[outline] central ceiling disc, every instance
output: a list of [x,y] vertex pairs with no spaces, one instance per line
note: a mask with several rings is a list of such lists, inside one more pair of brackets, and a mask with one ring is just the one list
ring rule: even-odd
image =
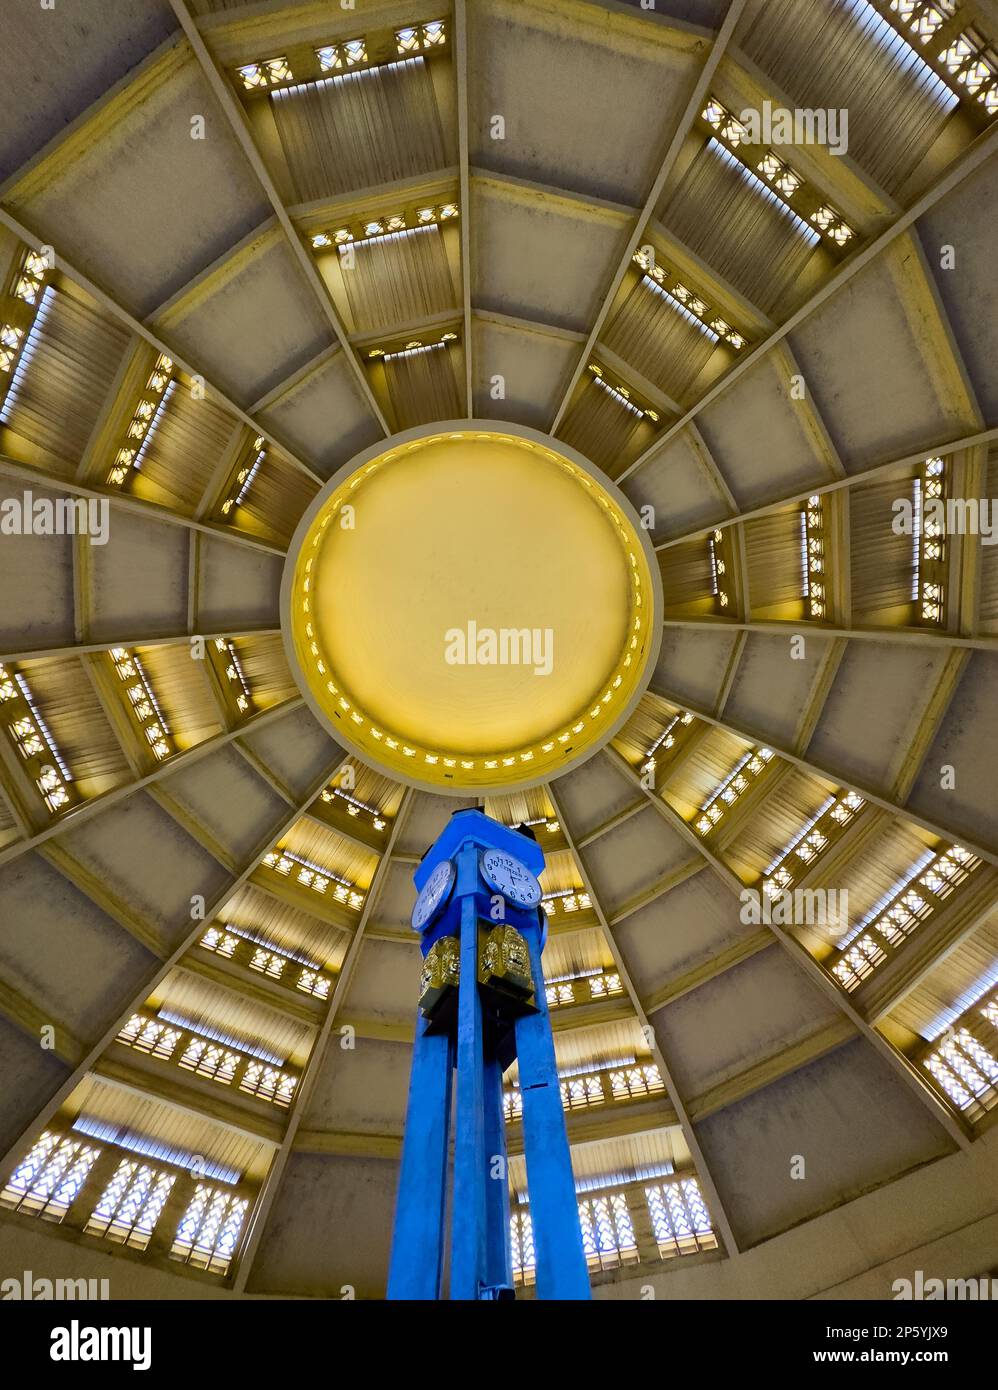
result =
[[286,565],[282,590],[282,627],[292,669],[306,700],[337,739],[395,778],[437,790],[504,789],[527,786],[563,772],[607,741],[635,706],[654,666],[660,638],[660,579],[653,549],[632,507],[609,479],[574,450],[528,428],[464,421],[410,430],[359,455],[321,490],[297,527]]

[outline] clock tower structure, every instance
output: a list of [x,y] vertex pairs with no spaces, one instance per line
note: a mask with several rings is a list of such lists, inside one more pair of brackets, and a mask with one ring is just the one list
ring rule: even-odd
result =
[[[418,893],[411,924],[420,935],[423,964],[388,1288],[389,1299],[437,1299],[443,1297],[444,1272],[449,1252],[449,1297],[461,1300],[513,1298],[509,1231],[509,1197],[502,1077],[515,1060],[519,1067],[523,1136],[538,1296],[543,1299],[589,1299],[590,1292],[541,963],[547,928],[539,881],[545,857],[531,834],[507,828],[476,809],[457,811],[413,874]],[[447,1201],[453,1117],[453,1185]]]

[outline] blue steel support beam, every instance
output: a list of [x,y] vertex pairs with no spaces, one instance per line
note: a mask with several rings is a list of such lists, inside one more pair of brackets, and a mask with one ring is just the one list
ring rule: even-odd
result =
[[387,1295],[392,1300],[436,1300],[441,1297],[445,1244],[445,1210],[453,1056],[453,1041],[448,1035],[427,1033],[427,1020],[418,1014],[410,1081],[403,1151],[397,1199]]
[[523,1107],[522,1122],[536,1266],[536,1286],[538,1299],[587,1300],[591,1298],[589,1275],[583,1248],[577,1200],[544,985],[538,928],[526,931],[538,1012],[516,1020],[516,1040]]
[[486,1159],[488,1167],[486,1185],[486,1278],[490,1286],[512,1286],[513,1282],[509,1232],[509,1192],[505,1125],[502,1096],[502,1074],[499,1063],[494,1057],[485,1062],[484,1082]]
[[460,901],[460,972],[457,1031],[457,1077],[451,1253],[450,1296],[452,1300],[476,1300],[486,1279],[486,1183],[485,1106],[482,1003],[478,985],[478,918],[475,894],[478,884],[478,852],[473,842],[467,842],[458,850],[455,895]]

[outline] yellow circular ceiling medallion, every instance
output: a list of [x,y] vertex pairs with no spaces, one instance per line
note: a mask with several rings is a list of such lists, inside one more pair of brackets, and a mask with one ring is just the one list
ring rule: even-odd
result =
[[653,549],[631,506],[607,477],[570,448],[527,428],[470,421],[412,429],[358,456],[322,489],[301,520],[288,555],[282,591],[282,625],[291,666],[308,703],[337,739],[396,779],[442,791],[522,788],[559,774],[607,741],[633,709],[652,670],[659,646],[660,581]]

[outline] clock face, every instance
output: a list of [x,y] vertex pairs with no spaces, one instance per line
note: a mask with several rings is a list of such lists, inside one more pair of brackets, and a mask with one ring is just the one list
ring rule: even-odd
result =
[[507,852],[499,850],[489,850],[482,856],[481,867],[483,875],[489,884],[517,907],[525,909],[535,908],[540,902],[542,895],[541,887],[536,877],[522,862]]
[[444,860],[435,867],[420,893],[413,909],[411,923],[413,929],[422,932],[446,900],[449,894],[455,878],[455,867],[452,860]]

